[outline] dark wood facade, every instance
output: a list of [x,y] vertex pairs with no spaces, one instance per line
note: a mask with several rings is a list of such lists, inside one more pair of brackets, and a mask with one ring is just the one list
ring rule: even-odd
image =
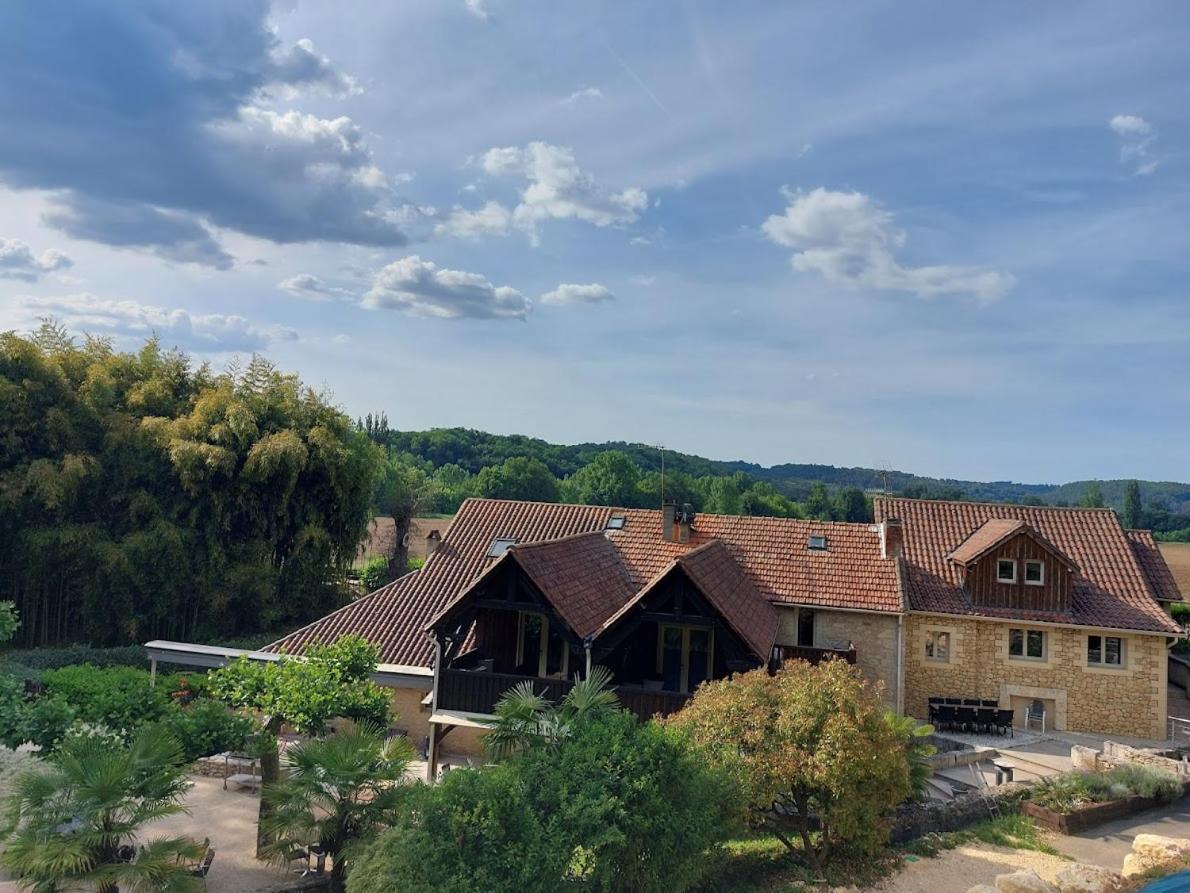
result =
[[[1071,611],[1074,569],[1067,560],[1052,551],[1027,533],[1021,533],[992,549],[965,568],[964,588],[974,606],[1066,613]],[[1016,583],[1007,583],[998,581],[998,562],[1002,559],[1015,561]],[[1043,579],[1040,585],[1026,581],[1025,561],[1041,561],[1043,568]]]

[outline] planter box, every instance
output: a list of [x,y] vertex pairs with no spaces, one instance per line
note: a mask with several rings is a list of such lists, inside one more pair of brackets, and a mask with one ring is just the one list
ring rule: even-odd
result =
[[1164,801],[1132,795],[1122,799],[1089,805],[1070,813],[1059,813],[1029,801],[1024,801],[1021,805],[1022,812],[1032,818],[1043,827],[1049,830],[1068,835],[1079,833],[1107,822],[1133,815],[1158,806],[1164,805]]

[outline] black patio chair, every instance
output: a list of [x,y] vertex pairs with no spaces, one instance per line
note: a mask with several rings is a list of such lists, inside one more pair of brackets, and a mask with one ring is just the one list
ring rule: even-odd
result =
[[208,846],[200,862],[190,869],[190,875],[197,878],[201,879],[205,891],[207,888],[207,877],[213,862],[215,855],[215,849]]
[[957,706],[961,704],[961,700],[957,698],[943,698],[943,703],[947,705],[953,705]]
[[976,707],[980,706],[980,701],[977,699],[962,699],[962,706]]
[[959,706],[956,710],[958,724],[962,727],[964,731],[972,731],[976,729],[977,719],[977,714],[975,708],[966,706]]
[[985,699],[984,700],[980,700],[979,705],[986,708],[999,708],[999,700]]
[[984,706],[976,707],[976,722],[980,731],[990,733],[994,729],[996,722],[996,710]]
[[1014,709],[997,709],[996,729],[1001,735],[1007,731],[1014,738]]
[[935,696],[927,699],[928,704],[934,705],[944,703],[944,698]]
[[941,729],[946,730],[954,728],[957,722],[956,707],[945,705],[941,705],[936,708],[936,726]]

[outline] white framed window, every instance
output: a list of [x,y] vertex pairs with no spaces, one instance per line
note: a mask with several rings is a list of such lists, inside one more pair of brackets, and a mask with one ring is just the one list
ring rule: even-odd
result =
[[943,663],[948,663],[950,659],[950,633],[946,631],[932,630],[926,632],[925,655],[927,660]]
[[997,559],[996,568],[997,582],[1002,583],[1016,583],[1016,566],[1017,562],[1013,559]]
[[1009,633],[1009,646],[1008,651],[1010,658],[1025,660],[1045,660],[1047,652],[1047,635],[1043,630],[1010,628]]
[[1090,666],[1123,668],[1125,657],[1125,643],[1123,638],[1114,636],[1088,635],[1087,640],[1087,663]]
[[1045,582],[1045,562],[1041,560],[1026,560],[1024,563],[1024,581],[1026,585],[1039,586],[1043,586]]

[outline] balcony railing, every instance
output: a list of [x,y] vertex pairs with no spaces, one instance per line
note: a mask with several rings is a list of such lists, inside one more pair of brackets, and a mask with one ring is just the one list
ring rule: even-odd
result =
[[774,661],[778,667],[786,661],[797,660],[802,660],[815,665],[827,660],[841,659],[852,665],[856,664],[856,651],[854,647],[847,649],[823,648],[803,646],[789,646],[779,645],[774,647]]
[[[573,686],[572,681],[479,671],[444,669],[439,674],[437,707],[441,709],[479,714],[493,714],[496,703],[505,692],[525,681],[533,683],[533,691],[551,701],[560,700]],[[654,691],[632,686],[615,686],[614,690],[624,707],[643,720],[659,714],[664,716],[680,710],[690,698],[688,694],[664,691]]]

